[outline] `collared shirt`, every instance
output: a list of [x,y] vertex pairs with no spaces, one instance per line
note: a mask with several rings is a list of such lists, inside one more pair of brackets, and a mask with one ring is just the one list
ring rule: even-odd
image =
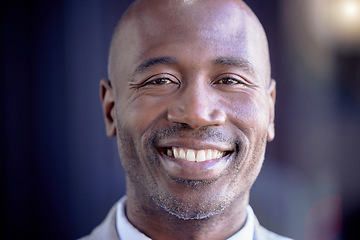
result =
[[[126,216],[125,211],[126,199],[126,195],[117,203],[116,216],[116,228],[120,239],[129,240],[152,240],[148,237],[135,228],[129,221]],[[243,227],[239,231],[226,240],[253,240],[255,221],[255,216],[252,209],[248,204],[247,209],[247,218],[245,223]]]

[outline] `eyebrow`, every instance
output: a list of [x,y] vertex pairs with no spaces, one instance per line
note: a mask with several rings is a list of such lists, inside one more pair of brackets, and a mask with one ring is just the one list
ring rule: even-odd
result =
[[[175,58],[171,57],[158,57],[154,58],[151,58],[144,61],[136,68],[133,75],[140,74],[147,69],[153,66],[158,65],[172,65],[177,64],[177,62]],[[255,72],[250,62],[244,59],[240,59],[231,57],[221,57],[216,59],[215,58],[214,63],[217,65],[225,65],[232,66],[243,69],[247,71],[251,74],[255,74]]]
[[135,69],[134,74],[140,74],[147,69],[155,65],[173,65],[177,63],[177,62],[174,58],[170,57],[158,57],[156,58],[151,58],[144,61]]
[[253,68],[251,63],[248,61],[244,59],[240,59],[229,57],[223,57],[215,59],[215,64],[220,65],[226,65],[233,66],[239,68],[241,68],[247,71],[251,74],[255,74],[254,68]]

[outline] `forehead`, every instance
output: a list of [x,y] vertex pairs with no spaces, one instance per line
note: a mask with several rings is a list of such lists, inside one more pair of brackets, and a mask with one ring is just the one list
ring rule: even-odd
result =
[[175,55],[180,52],[182,57],[188,57],[196,62],[210,60],[220,57],[242,58],[253,64],[255,69],[259,66],[258,71],[263,71],[268,60],[266,38],[260,25],[252,15],[249,9],[239,1],[224,1],[214,0],[200,1],[196,0],[190,1],[180,0],[176,1],[166,1],[166,4],[158,4],[154,1],[149,0],[133,7],[124,19],[114,38],[111,52],[115,57],[117,66],[125,64],[127,69],[133,69],[137,63],[147,58]]
[[183,39],[188,36],[181,33],[186,33],[195,32],[204,36],[213,35],[214,33],[230,35],[233,37],[237,36],[240,30],[244,28],[244,21],[247,20],[243,17],[244,13],[243,10],[234,6],[234,3],[225,1],[220,4],[216,1],[209,1],[205,5],[202,0],[189,3],[179,4],[173,4],[177,1],[172,1],[173,5],[172,6],[160,5],[156,7],[144,6],[146,9],[140,9],[138,14],[132,18],[134,26],[137,25],[138,30],[144,33],[148,38],[168,35],[169,36],[179,39]]

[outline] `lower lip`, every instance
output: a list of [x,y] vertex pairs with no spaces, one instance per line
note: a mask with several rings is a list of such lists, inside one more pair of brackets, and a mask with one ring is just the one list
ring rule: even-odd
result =
[[168,173],[174,177],[191,180],[210,180],[215,178],[219,176],[226,168],[229,162],[230,156],[233,154],[229,154],[222,158],[210,160],[202,162],[192,162],[181,159],[172,158],[168,156],[161,152],[161,162],[164,168]]

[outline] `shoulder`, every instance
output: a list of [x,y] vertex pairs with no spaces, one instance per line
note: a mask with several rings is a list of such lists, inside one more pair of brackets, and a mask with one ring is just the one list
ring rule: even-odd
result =
[[117,202],[111,209],[103,222],[90,233],[91,234],[80,239],[78,240],[120,240],[117,233],[116,228],[116,223],[115,225],[116,219],[116,210]]
[[268,230],[259,224],[260,223],[256,220],[254,232],[254,240],[292,240],[292,239],[276,234]]

